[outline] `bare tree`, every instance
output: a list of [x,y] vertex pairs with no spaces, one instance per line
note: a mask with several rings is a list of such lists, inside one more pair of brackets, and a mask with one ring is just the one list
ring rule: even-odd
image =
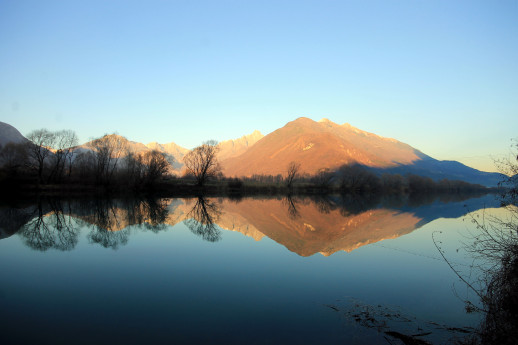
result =
[[75,169],[75,175],[79,176],[82,181],[87,181],[92,182],[91,180],[95,173],[95,168],[97,160],[96,159],[96,155],[91,151],[86,151],[78,153],[74,161]]
[[96,178],[98,183],[105,184],[109,184],[115,171],[116,171],[118,163],[123,154],[126,150],[128,143],[127,139],[121,136],[114,134],[110,134],[94,140],[89,143],[90,148],[94,151],[96,160]]
[[54,151],[53,162],[54,164],[49,180],[52,179],[57,182],[61,181],[61,180],[64,175],[65,171],[65,167],[68,161],[68,175],[71,175],[74,147],[78,145],[78,140],[77,136],[75,132],[71,130],[63,130],[55,132],[54,133],[55,138],[53,147]]
[[144,180],[146,184],[150,185],[155,183],[159,179],[163,177],[168,171],[169,163],[166,159],[165,154],[155,150],[145,152],[141,157],[141,160],[144,166]]
[[499,184],[503,191],[501,197],[503,204],[518,204],[518,138],[513,140],[511,147],[510,157],[494,161],[495,163],[499,171],[499,172],[503,174],[503,180]]
[[131,185],[140,185],[143,181],[143,176],[144,166],[141,157],[137,154],[128,149],[124,157],[124,175],[125,173],[124,179]]
[[28,148],[29,155],[34,161],[38,176],[38,183],[43,183],[43,174],[45,166],[47,159],[51,154],[51,148],[53,147],[56,137],[54,133],[46,129],[41,129],[30,132],[27,136],[27,139],[29,139]]
[[149,186],[154,184],[168,172],[170,165],[170,161],[167,160],[165,154],[156,150],[151,150],[139,154],[129,151],[126,154],[124,158],[125,174],[125,179],[128,183],[137,187],[138,186],[144,184]]
[[293,184],[299,173],[301,165],[298,163],[293,161],[288,164],[287,171],[287,175],[285,180],[288,188],[291,188]]
[[204,185],[208,178],[216,176],[221,169],[216,157],[216,155],[219,149],[215,140],[210,140],[197,147],[188,153],[184,158],[184,162],[187,169],[196,179],[199,186]]
[[473,260],[469,273],[463,273],[453,261],[448,259],[441,243],[435,236],[443,231],[433,231],[432,238],[439,253],[448,265],[466,287],[477,295],[478,299],[464,299],[466,312],[483,312],[483,319],[473,337],[467,339],[466,344],[515,344],[518,337],[518,312],[518,261],[518,210],[517,205],[518,197],[518,143],[514,142],[512,148],[512,156],[495,162],[500,172],[504,174],[500,186],[503,190],[500,199],[501,207],[498,213],[492,214],[490,210],[486,210],[481,214],[468,214],[474,227],[465,238],[467,240],[462,248]]
[[65,136],[64,142],[65,152],[65,158],[68,162],[68,176],[70,177],[72,173],[72,167],[74,159],[75,152],[75,148],[78,144],[79,140],[75,132],[74,131],[66,130],[67,131],[63,131]]

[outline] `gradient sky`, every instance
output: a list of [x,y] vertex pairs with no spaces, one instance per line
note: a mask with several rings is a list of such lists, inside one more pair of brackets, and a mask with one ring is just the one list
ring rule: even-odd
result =
[[347,122],[361,129],[405,142],[438,159],[453,159],[483,170],[495,170],[490,156],[501,157],[508,154],[512,138],[518,137],[518,1],[222,1],[48,1],[0,0],[0,120],[13,125],[24,134],[39,128],[76,130],[82,142],[114,131],[136,142],[173,142],[190,149],[208,139],[224,140],[239,137],[256,129],[266,134],[301,116],[318,120],[324,117],[341,124]]

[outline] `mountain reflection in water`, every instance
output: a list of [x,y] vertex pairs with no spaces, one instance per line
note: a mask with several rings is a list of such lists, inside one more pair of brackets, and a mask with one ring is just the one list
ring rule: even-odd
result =
[[107,248],[116,249],[128,243],[132,231],[164,231],[182,221],[195,235],[213,243],[222,239],[222,230],[238,231],[258,241],[266,236],[301,256],[310,256],[318,253],[328,256],[338,251],[351,251],[368,244],[405,235],[433,220],[442,217],[459,217],[469,211],[474,211],[484,207],[497,207],[498,203],[492,194],[473,198],[456,195],[441,196],[422,196],[406,199],[355,198],[350,196],[306,197],[289,196],[273,198],[247,198],[234,200],[226,198],[136,199],[47,200],[34,204],[0,208],[0,239],[16,233],[23,238],[26,245],[33,249],[43,251],[50,249],[71,250],[78,244],[79,229],[88,229],[88,242]]

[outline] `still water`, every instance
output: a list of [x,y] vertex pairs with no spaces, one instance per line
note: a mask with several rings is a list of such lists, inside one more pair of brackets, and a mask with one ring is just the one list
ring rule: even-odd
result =
[[499,204],[493,195],[468,199],[457,197],[400,200],[360,199],[336,197],[316,198],[293,197],[228,199],[220,198],[81,200],[42,200],[38,203],[20,202],[0,207],[0,344],[140,344],[144,343],[283,344],[387,344],[385,331],[392,330],[406,334],[431,333],[421,338],[434,343],[444,343],[480,323],[480,314],[466,314],[462,299],[475,299],[440,255],[436,245],[442,248],[455,267],[469,274],[472,260],[462,249],[474,229],[469,218]]

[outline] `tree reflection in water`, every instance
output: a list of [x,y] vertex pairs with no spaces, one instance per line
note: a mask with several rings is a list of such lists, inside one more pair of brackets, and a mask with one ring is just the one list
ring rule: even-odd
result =
[[156,233],[165,229],[166,227],[164,223],[167,218],[168,213],[167,209],[168,199],[131,199],[115,200],[101,199],[93,201],[93,206],[84,208],[94,211],[87,217],[83,219],[87,220],[84,225],[92,228],[92,232],[88,233],[88,238],[91,243],[95,243],[107,248],[117,249],[122,245],[126,245],[128,241],[131,231],[128,227],[130,225],[141,225],[141,227]]
[[421,208],[418,215],[408,206],[409,201],[369,195],[287,195],[267,198],[248,198],[233,200],[208,199],[201,196],[190,199],[174,199],[160,198],[84,199],[72,201],[43,199],[39,204],[28,206],[15,212],[5,207],[0,210],[0,221],[6,217],[9,221],[2,225],[0,236],[9,236],[21,227],[20,234],[31,248],[42,250],[52,249],[69,250],[76,246],[81,226],[87,230],[86,237],[91,244],[98,244],[106,248],[116,249],[128,243],[130,235],[136,231],[161,232],[181,221],[194,233],[204,240],[212,242],[220,241],[222,232],[221,227],[234,229],[234,220],[239,220],[240,231],[247,232],[250,224],[258,234],[265,235],[301,255],[306,256],[319,252],[332,253],[339,250],[352,250],[362,243],[370,243],[411,232],[426,215],[426,223],[440,216],[458,217],[466,213],[462,203],[454,207],[439,203],[431,209]]
[[130,230],[126,228],[127,220],[126,218],[127,214],[123,212],[123,203],[108,199],[97,199],[83,203],[79,209],[82,213],[78,216],[82,221],[82,225],[92,231],[86,236],[91,244],[98,244],[105,248],[117,249],[122,245],[127,244],[130,233]]
[[130,233],[130,229],[125,229],[117,231],[111,231],[100,227],[96,227],[93,231],[88,234],[88,238],[91,244],[99,244],[105,248],[110,248],[115,250],[122,246],[127,244],[129,237]]
[[300,214],[297,208],[298,199],[289,194],[283,199],[283,203],[287,206],[287,210],[289,217],[293,220],[300,218]]
[[317,195],[312,198],[312,200],[315,204],[316,208],[320,214],[328,214],[333,210],[337,207],[336,206],[333,202],[328,196]]
[[106,248],[116,249],[126,244],[131,233],[129,225],[141,225],[141,229],[149,230],[155,233],[166,229],[165,221],[168,215],[167,205],[170,202],[166,199],[124,199],[120,200],[108,199],[96,199],[94,200],[82,200],[77,202],[54,200],[39,201],[29,216],[30,220],[21,227],[19,233],[24,239],[27,246],[36,250],[44,251],[52,248],[65,251],[73,249],[77,244],[81,227],[89,229],[87,237],[91,244],[99,244]]
[[357,195],[353,194],[346,194],[341,196],[340,204],[341,208],[340,212],[342,216],[346,217],[359,214],[368,210],[376,208],[380,203],[380,195],[370,194]]
[[140,214],[147,214],[147,221],[143,223],[145,228],[155,233],[162,231],[166,229],[166,223],[167,217],[169,213],[167,207],[171,201],[170,199],[146,199],[141,202],[139,210],[141,211]]
[[196,200],[195,204],[191,210],[187,215],[188,219],[184,221],[184,224],[195,234],[210,242],[215,242],[221,240],[221,232],[215,223],[218,221],[222,213],[220,204],[215,201],[207,199],[200,195]]
[[[73,220],[70,215],[63,212],[62,202],[57,201],[50,201],[45,208],[41,202],[38,203],[36,210],[36,217],[23,226],[19,233],[24,239],[27,246],[33,249],[41,251],[45,251],[51,248],[64,251],[72,250],[76,245],[78,241],[79,230],[75,225]],[[47,206],[50,211],[47,211]]]

